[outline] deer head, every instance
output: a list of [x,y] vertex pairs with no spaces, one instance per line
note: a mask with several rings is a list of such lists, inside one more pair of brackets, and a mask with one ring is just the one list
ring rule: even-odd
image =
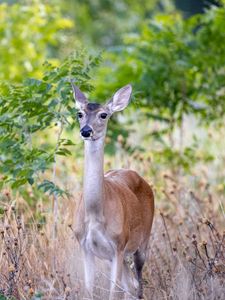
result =
[[130,98],[132,90],[132,88],[130,84],[127,85],[118,90],[109,101],[102,105],[98,103],[89,102],[84,94],[80,90],[77,86],[72,83],[72,87],[73,89],[76,106],[79,110],[77,114],[80,126],[80,131],[81,137],[85,140],[90,140],[94,141],[100,138],[104,138],[106,132],[108,120],[114,112],[121,111],[126,108],[129,103]]

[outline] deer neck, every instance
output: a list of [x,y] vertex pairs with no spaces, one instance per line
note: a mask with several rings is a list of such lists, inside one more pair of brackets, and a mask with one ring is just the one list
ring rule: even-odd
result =
[[104,137],[94,141],[88,140],[85,141],[84,166],[83,194],[85,207],[85,221],[91,221],[102,222],[104,221],[103,212],[104,187],[103,183],[104,179]]

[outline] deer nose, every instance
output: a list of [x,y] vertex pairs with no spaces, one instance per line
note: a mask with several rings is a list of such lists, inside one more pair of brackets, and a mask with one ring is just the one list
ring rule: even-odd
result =
[[85,125],[80,131],[81,135],[86,138],[90,137],[93,132],[93,130],[87,125]]

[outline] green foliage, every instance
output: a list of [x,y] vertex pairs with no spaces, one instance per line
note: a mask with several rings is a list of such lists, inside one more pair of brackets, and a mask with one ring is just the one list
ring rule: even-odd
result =
[[[67,58],[58,68],[49,63],[45,63],[44,68],[44,75],[41,80],[33,79],[26,79],[23,85],[2,83],[0,86],[0,158],[0,173],[4,174],[2,182],[11,184],[11,187],[16,189],[27,182],[32,185],[39,174],[47,170],[55,160],[57,155],[61,155],[66,156],[72,153],[66,148],[73,146],[73,142],[67,139],[63,139],[61,135],[65,125],[71,128],[75,126],[76,121],[74,104],[71,89],[70,80],[73,79],[85,91],[91,90],[91,86],[88,82],[90,69],[98,63],[98,59],[88,55],[84,52],[80,51],[75,53]],[[53,128],[58,128],[58,138],[54,141],[48,141],[41,139],[41,134]],[[53,193],[53,185],[46,182],[41,187]],[[59,189],[55,188],[56,195],[62,192]]]
[[[143,1],[142,5],[132,0],[124,0],[119,3],[110,0],[84,1],[49,1],[45,3],[36,0],[0,5],[0,35],[1,41],[0,56],[4,58],[0,62],[0,172],[1,176],[0,189],[7,183],[15,190],[28,183],[52,194],[62,195],[63,191],[51,180],[42,181],[40,175],[53,166],[58,156],[70,156],[75,143],[61,136],[66,128],[72,128],[76,126],[75,110],[69,80],[74,79],[84,92],[92,92],[92,85],[96,87],[92,94],[93,98],[100,102],[112,96],[117,89],[129,82],[133,84],[134,92],[132,96],[133,110],[140,109],[144,120],[153,119],[164,125],[151,134],[163,147],[155,156],[156,160],[165,163],[169,162],[188,171],[191,167],[190,162],[197,163],[198,159],[196,155],[197,148],[193,145],[183,149],[173,149],[165,140],[163,136],[168,136],[177,125],[181,126],[184,114],[193,114],[205,123],[222,119],[225,109],[225,69],[225,46],[224,41],[225,15],[225,6],[211,8],[204,14],[185,19],[175,12],[172,5],[166,5],[167,1],[150,1]],[[133,113],[133,119],[124,119],[122,127],[115,116],[109,124],[108,137],[112,141],[105,146],[108,154],[114,154],[117,149],[116,137],[120,134],[127,140],[130,130],[135,130],[133,124],[138,121]],[[74,41],[80,40],[91,46],[89,51],[95,52],[98,47],[110,47],[104,54],[104,63],[97,71],[91,72],[94,66],[98,64],[99,58],[89,56],[85,52],[79,51],[65,59],[60,66],[58,59],[64,50],[63,55],[72,48]],[[140,148],[126,143],[123,147],[129,154]],[[205,153],[202,157],[205,161],[213,158]],[[75,37],[69,35],[74,29]]]
[[201,116],[203,120],[216,119],[221,118],[225,110],[225,94],[224,89],[225,73],[224,69],[225,57],[225,46],[222,42],[225,37],[224,29],[225,25],[225,6],[221,7],[213,7],[203,15],[195,16],[189,19],[185,20],[178,14],[166,15],[158,15],[144,23],[139,33],[127,35],[124,41],[124,46],[113,51],[109,54],[105,53],[105,64],[100,70],[97,75],[97,83],[96,96],[107,96],[116,88],[128,82],[133,84],[135,90],[140,92],[134,96],[138,99],[139,107],[144,108],[147,113],[148,117],[160,118],[168,123],[171,128],[182,120],[183,114],[197,114]]
[[185,147],[180,151],[170,147],[171,146],[164,146],[161,150],[157,151],[154,152],[154,161],[170,168],[174,168],[175,172],[177,170],[181,170],[181,169],[186,173],[190,173],[192,170],[193,166],[197,164],[200,158],[202,160],[200,161],[208,162],[212,161],[214,158],[212,155],[206,152],[200,153],[198,151],[198,145],[196,144],[192,144],[189,146]]
[[4,295],[0,294],[0,300],[17,300],[13,297],[5,297]]
[[36,0],[30,1],[21,1],[12,5],[6,4],[0,4],[0,38],[1,42],[0,53],[1,60],[0,61],[0,80],[7,80],[20,82],[25,78],[29,76],[40,78],[42,74],[40,67],[47,56],[52,59],[52,62],[56,63],[56,53],[61,41],[67,42],[66,41],[62,34],[63,30],[72,28],[73,22],[69,19],[62,16],[59,6],[48,3],[42,3]]
[[75,35],[79,37],[83,44],[87,45],[96,49],[102,48],[113,47],[121,43],[124,33],[135,31],[146,17],[149,17],[158,10],[169,11],[173,10],[173,5],[171,1],[163,0],[143,0],[140,2],[133,0],[122,0],[118,1],[110,0],[75,0],[69,0],[64,2],[60,1],[62,8],[67,14],[69,13],[70,17],[75,20],[75,25],[74,29]]

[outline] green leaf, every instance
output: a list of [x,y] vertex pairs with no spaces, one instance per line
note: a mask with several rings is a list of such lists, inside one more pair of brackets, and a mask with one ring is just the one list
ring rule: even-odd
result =
[[15,189],[23,185],[27,182],[27,178],[23,178],[21,179],[15,180],[11,186],[13,190],[14,189]]
[[29,179],[28,177],[28,181],[30,185],[33,185],[34,184],[34,180],[31,176]]
[[56,152],[57,155],[67,156],[72,155],[71,151],[69,151],[69,150],[65,148],[62,148],[57,151]]
[[41,184],[38,185],[38,189],[42,189],[46,194],[47,192],[51,195],[54,194],[58,196],[62,196],[66,194],[67,194],[67,192],[61,189],[52,182],[48,180],[44,180]]

